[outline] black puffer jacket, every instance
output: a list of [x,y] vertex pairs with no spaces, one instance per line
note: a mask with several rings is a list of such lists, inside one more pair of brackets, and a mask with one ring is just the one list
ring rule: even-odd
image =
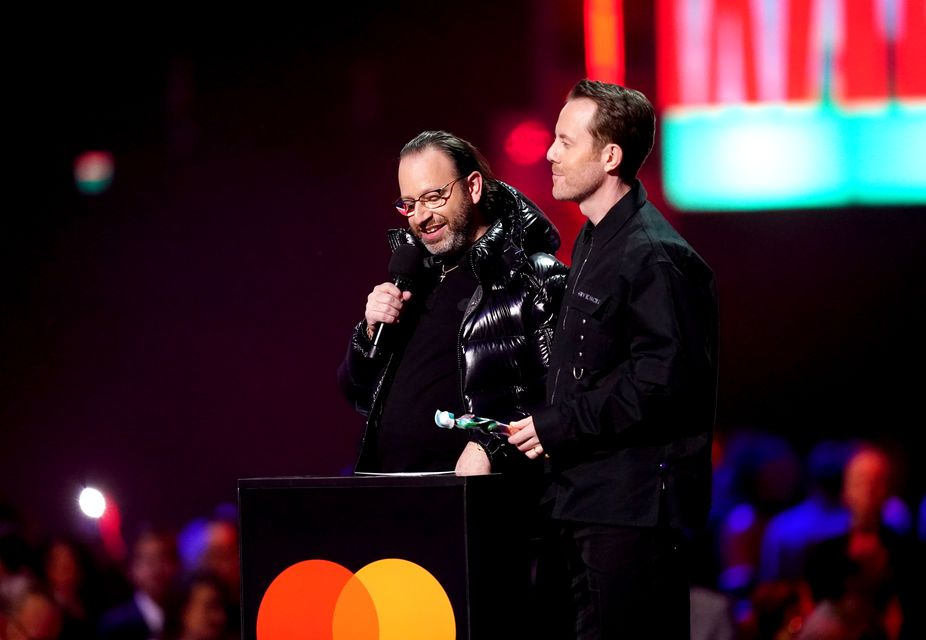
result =
[[[529,199],[509,185],[500,182],[495,205],[503,212],[467,254],[468,263],[479,283],[465,311],[458,340],[458,356],[463,404],[468,412],[502,421],[525,417],[544,405],[545,382],[555,321],[565,284],[567,268],[551,255],[560,245],[559,235],[555,227]],[[388,353],[372,358],[364,320],[355,327],[346,357],[338,372],[340,386],[357,411],[368,417],[356,470],[377,472],[376,436],[384,399],[392,380],[396,358]],[[486,449],[495,472],[526,460],[500,436],[489,436],[473,430],[470,436]],[[417,242],[407,230],[396,229],[389,232],[392,250],[403,243]]]

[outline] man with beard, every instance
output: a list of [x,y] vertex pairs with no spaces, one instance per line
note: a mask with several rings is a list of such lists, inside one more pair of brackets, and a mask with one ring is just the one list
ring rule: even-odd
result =
[[508,439],[530,459],[548,454],[549,484],[545,498],[569,571],[575,606],[575,626],[578,638],[689,638],[689,589],[680,547],[682,528],[703,525],[710,507],[711,441],[716,399],[717,361],[717,307],[712,270],[648,200],[637,174],[654,143],[655,117],[653,106],[641,92],[611,84],[585,80],[578,82],[561,111],[547,159],[551,162],[554,199],[575,202],[588,219],[575,242],[571,269],[551,353],[547,407],[512,425],[518,431]]
[[[454,471],[459,475],[483,474],[523,464],[525,459],[500,435],[473,430],[439,429],[433,420],[437,410],[449,411],[458,416],[469,413],[503,422],[523,417],[542,406],[552,332],[565,280],[566,267],[551,255],[559,246],[558,232],[541,211],[520,192],[494,178],[486,160],[471,143],[443,131],[424,131],[401,150],[398,174],[401,197],[393,205],[408,220],[409,228],[389,231],[392,249],[408,244],[420,247],[426,268],[408,292],[387,281],[375,287],[367,299],[364,319],[356,326],[338,376],[344,394],[368,420],[356,468],[358,472],[409,472]],[[385,348],[372,349],[378,326],[385,324],[393,335]]]

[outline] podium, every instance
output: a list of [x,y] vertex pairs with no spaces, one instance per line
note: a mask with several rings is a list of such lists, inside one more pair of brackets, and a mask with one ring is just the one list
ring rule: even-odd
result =
[[[534,496],[524,483],[508,476],[495,474],[460,478],[452,475],[253,478],[238,480],[242,600],[242,639],[253,640],[273,640],[283,634],[270,632],[272,615],[277,626],[318,624],[320,638],[436,637],[426,626],[450,625],[450,638],[483,640],[518,637],[523,630],[530,587],[530,523]],[[288,611],[273,603],[285,601],[279,594],[288,589]],[[345,625],[364,626],[368,631],[344,631]],[[379,620],[364,624],[367,613]],[[383,635],[368,629],[378,623]],[[412,601],[413,613],[402,609]]]

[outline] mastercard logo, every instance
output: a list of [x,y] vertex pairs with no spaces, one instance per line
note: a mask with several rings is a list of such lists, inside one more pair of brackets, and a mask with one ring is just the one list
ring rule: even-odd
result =
[[455,620],[451,603],[444,589],[433,575],[419,565],[403,559],[384,559],[373,562],[353,573],[342,565],[327,560],[311,559],[294,564],[279,574],[268,587],[259,605],[256,627],[256,640],[453,640],[455,636]]

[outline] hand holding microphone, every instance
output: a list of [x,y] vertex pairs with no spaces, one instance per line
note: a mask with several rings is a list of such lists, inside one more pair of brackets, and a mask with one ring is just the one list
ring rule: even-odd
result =
[[411,292],[400,290],[394,283],[386,282],[375,287],[368,296],[365,313],[365,317],[367,324],[368,333],[372,339],[375,330],[382,324],[392,324],[397,323],[404,304],[411,296]]
[[376,286],[368,296],[365,313],[368,334],[375,329],[370,356],[375,358],[379,351],[385,327],[397,323],[405,303],[411,298],[411,288],[423,267],[423,258],[421,250],[416,245],[401,245],[393,252],[389,265],[389,272],[392,277],[391,282],[386,282]]

